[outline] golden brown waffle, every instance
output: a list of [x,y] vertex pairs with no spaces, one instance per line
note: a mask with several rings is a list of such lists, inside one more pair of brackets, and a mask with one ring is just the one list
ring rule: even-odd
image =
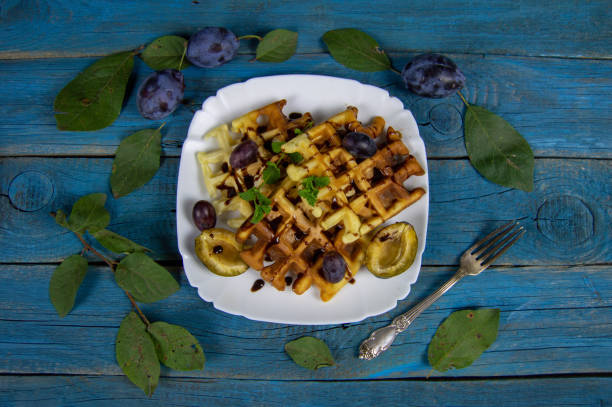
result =
[[[284,115],[282,110],[287,100],[280,100],[246,114],[232,121],[231,128],[226,124],[221,125],[207,133],[204,137],[217,139],[218,149],[210,151],[197,153],[197,157],[204,177],[205,185],[218,215],[228,211],[238,215],[226,220],[230,227],[237,228],[252,214],[253,210],[248,202],[239,198],[238,194],[254,186],[260,186],[262,182],[262,172],[266,165],[267,161],[276,161],[280,158],[274,155],[270,150],[271,141],[285,141],[295,136],[295,129],[303,130],[313,121],[309,112],[291,120]],[[259,147],[258,152],[258,160],[245,168],[235,171],[231,167],[229,163],[229,157],[233,148],[239,143],[251,138]],[[264,186],[264,193],[268,187]]]
[[[256,224],[246,220],[236,233],[237,240],[248,246],[240,255],[248,265],[261,272],[262,277],[280,290],[285,289],[285,278],[288,273],[297,275],[292,287],[295,293],[301,294],[314,284],[318,287],[322,301],[328,301],[350,280],[360,267],[370,234],[373,229],[419,199],[425,192],[421,187],[409,192],[402,184],[410,175],[423,175],[424,171],[401,141],[401,135],[390,126],[385,136],[380,137],[385,124],[383,118],[375,117],[369,126],[363,126],[357,119],[357,108],[350,108],[294,138],[287,137],[288,142],[281,147],[284,153],[298,152],[305,158],[299,165],[291,164],[286,168],[287,176],[274,191],[261,189],[270,198],[272,211]],[[359,162],[342,147],[342,138],[347,132],[359,130],[373,138],[386,140],[374,156]],[[349,269],[342,281],[333,284],[324,279],[320,273],[323,258],[322,254],[328,251],[336,251],[344,257]],[[330,180],[328,186],[321,188],[314,207],[298,194],[301,180],[308,176],[327,176]]]

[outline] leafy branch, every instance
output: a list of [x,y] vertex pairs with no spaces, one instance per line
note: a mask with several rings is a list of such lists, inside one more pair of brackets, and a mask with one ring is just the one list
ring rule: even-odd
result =
[[[154,302],[166,298],[180,289],[178,284],[168,271],[145,254],[148,249],[120,235],[106,229],[110,221],[110,215],[104,206],[107,195],[100,193],[83,196],[73,206],[69,217],[61,210],[51,214],[59,225],[73,232],[83,246],[82,251],[67,258],[55,269],[50,281],[49,294],[52,303],[61,317],[66,316],[73,308],[77,292],[86,275],[88,263],[83,254],[89,252],[107,264],[114,276],[116,281],[128,298],[135,312],[130,312],[121,323],[116,340],[116,351],[117,361],[128,378],[150,396],[157,386],[160,372],[159,362],[178,370],[190,370],[203,368],[205,360],[204,354],[198,341],[185,328],[159,321],[151,323],[139,307],[137,302]],[[89,233],[100,245],[113,252],[126,255],[119,261],[109,258],[101,253],[85,240],[84,233]]]
[[[73,232],[81,242],[84,247],[84,251],[88,251],[90,252],[105,262],[110,268],[112,272],[116,271],[117,262],[108,258],[100,253],[88,243],[85,240],[81,234],[76,232]],[[136,310],[143,321],[147,326],[150,326],[150,323],[137,304],[132,296],[126,289],[123,290],[130,301],[134,309]],[[85,253],[82,251],[81,256]]]
[[[60,209],[53,215],[58,224],[74,233],[84,247],[79,253],[68,257],[56,268],[50,280],[49,297],[59,315],[63,318],[72,310],[78,290],[87,273],[88,263],[84,256],[88,251],[107,264],[135,310],[126,316],[119,329],[116,342],[117,361],[128,378],[148,395],[152,394],[157,385],[160,373],[159,362],[178,370],[203,369],[205,356],[197,340],[184,328],[162,322],[150,322],[139,307],[138,302],[154,302],[165,298],[177,291],[180,287],[167,270],[145,254],[148,249],[106,228],[110,221],[110,215],[104,207],[106,194],[91,194],[80,198],[74,205],[68,218]],[[113,123],[119,115],[126,95],[127,85],[133,70],[135,54],[139,56],[146,64],[156,71],[173,70],[176,77],[183,78],[179,71],[191,65],[187,54],[189,40],[171,35],[158,38],[145,47],[104,57],[87,68],[61,90],[53,103],[58,130],[85,131],[102,129]],[[159,171],[161,155],[162,124],[159,128],[141,130],[125,138],[117,149],[110,178],[111,189],[115,198],[124,196],[146,184]],[[271,31],[263,37],[255,36],[241,37],[259,39],[255,59],[264,62],[282,62],[295,54],[298,33],[280,29]],[[107,258],[84,239],[85,232],[110,252],[126,255],[119,261]],[[162,98],[158,103],[163,111],[166,101]],[[229,30],[219,30],[233,36]],[[179,89],[182,99],[184,86]]]
[[[187,54],[189,39],[174,35],[168,35],[157,38],[145,47],[140,47],[136,50],[117,53],[102,58],[79,74],[60,91],[54,102],[55,117],[58,129],[72,131],[88,131],[102,129],[112,124],[119,116],[126,95],[127,85],[134,68],[134,56],[138,55],[148,66],[157,71],[168,70],[181,70],[191,66]],[[117,149],[111,177],[111,188],[115,198],[123,196],[144,185],[155,175],[160,166],[162,125],[157,130],[151,129],[140,130],[124,139]],[[298,36],[296,32],[283,29],[276,29],[269,32],[263,37],[256,35],[244,35],[236,39],[238,45],[240,39],[258,39],[255,60],[263,62],[283,62],[295,54]],[[158,102],[161,109],[167,109],[167,101],[162,98]],[[234,35],[228,30],[224,30],[230,35]]]
[[[60,91],[54,102],[55,117],[58,129],[72,131],[85,131],[98,130],[109,126],[118,118],[126,95],[127,85],[134,67],[134,56],[138,55],[150,67],[156,71],[184,69],[192,65],[187,54],[189,40],[179,36],[169,35],[157,38],[145,47],[130,51],[122,52],[103,57],[79,74]],[[240,39],[258,39],[255,60],[263,62],[284,62],[294,55],[297,47],[298,33],[283,29],[276,29],[269,32],[263,37],[256,35],[246,35],[236,38],[236,51]],[[229,62],[234,56],[224,57],[223,63]],[[229,30],[221,29],[234,36]]]
[[[362,31],[350,28],[327,31],[322,38],[332,56],[336,61],[349,68],[365,72],[390,70],[400,75],[408,89],[421,96],[433,98],[446,97],[458,91],[464,84],[465,78],[455,63],[445,56],[434,54],[423,54],[415,57],[401,71],[393,67],[389,58],[372,37]],[[520,189],[528,192],[533,190],[534,158],[533,153],[528,143],[522,135],[504,119],[484,108],[468,103],[462,95],[458,93],[466,107],[464,122],[465,140],[466,149],[471,163],[485,178],[499,185]]]
[[[159,301],[178,291],[179,285],[169,272],[147,255],[148,249],[106,228],[110,222],[110,215],[104,206],[106,194],[90,194],[79,199],[73,206],[69,216],[60,210],[53,214],[57,223],[75,234],[83,246],[81,251],[66,258],[54,271],[49,284],[49,297],[59,316],[64,318],[73,308],[78,290],[87,273],[88,262],[84,255],[89,252],[104,262],[114,275],[118,286],[124,291],[134,309],[121,321],[116,340],[116,359],[130,380],[150,396],[158,385],[161,363],[176,370],[202,369],[206,359],[200,344],[185,328],[160,321],[150,322],[137,304]],[[119,116],[136,54],[153,70],[181,70],[191,66],[187,52],[190,40],[177,36],[162,36],[146,46],[133,51],[122,52],[102,58],[87,68],[61,90],[53,103],[58,130],[85,131],[102,129],[113,123]],[[459,94],[466,106],[465,127],[465,141],[470,161],[481,174],[496,183],[529,191],[533,189],[533,153],[524,138],[505,120],[483,108],[470,104]],[[119,198],[146,184],[160,168],[162,125],[158,128],[141,130],[123,139],[117,150],[110,179],[113,196]],[[464,315],[449,318],[439,329],[440,335],[454,334],[456,343],[461,344],[468,339],[471,351],[466,354],[458,353],[459,346],[447,347],[434,337],[429,350],[430,363],[438,370],[466,367],[495,340],[499,314],[475,311],[464,316],[470,320],[474,315],[475,325],[466,325],[475,338],[465,336],[461,330],[454,327],[456,321],[463,323]],[[388,56],[370,36],[357,29],[343,29],[326,32],[323,38],[334,58],[346,67],[367,72],[390,70],[405,78],[405,72],[394,68]],[[264,36],[244,35],[235,40],[257,39],[255,60],[265,62],[284,62],[296,52],[298,33],[277,28]],[[288,343],[284,349],[298,365],[312,369],[335,364],[329,349],[322,341],[306,337]],[[251,222],[256,223],[271,210],[268,199],[257,188],[241,193],[241,198],[254,203],[255,209]],[[313,206],[320,189],[330,181],[324,177],[311,177],[303,182],[300,194]],[[271,185],[280,179],[280,168],[269,162],[264,174],[264,182]],[[106,249],[124,257],[119,260],[108,258],[86,241],[86,233]],[[304,158],[298,153],[287,153],[292,162],[299,163]],[[286,154],[280,151],[281,143],[273,143],[272,149],[284,159]]]

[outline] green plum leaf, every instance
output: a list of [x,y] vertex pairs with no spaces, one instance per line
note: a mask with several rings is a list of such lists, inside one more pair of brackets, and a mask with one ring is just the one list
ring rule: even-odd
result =
[[282,62],[287,60],[294,55],[297,47],[298,33],[283,29],[276,29],[266,34],[259,43],[256,50],[256,60],[263,62]]
[[57,96],[54,103],[55,117],[58,129],[74,131],[90,131],[105,128],[114,122],[120,113],[123,102],[128,81],[133,69],[134,59],[134,52],[130,51],[115,54],[102,58],[86,69],[64,87]]
[[81,197],[73,206],[67,224],[70,229],[75,232],[81,234],[88,230],[92,234],[106,227],[110,221],[110,214],[104,207],[107,197],[105,193],[94,193]]
[[159,321],[153,323],[149,326],[148,331],[154,339],[155,345],[159,360],[165,365],[176,370],[186,371],[200,369],[204,368],[205,358],[202,348],[196,338],[187,330],[180,326]]
[[528,192],[533,190],[534,184],[534,155],[528,143],[521,134],[504,119],[482,107],[468,104],[465,116],[465,143],[470,161],[480,174],[489,180],[499,185],[523,190]]
[[49,284],[49,297],[58,314],[63,317],[69,313],[74,305],[77,292],[87,272],[88,262],[84,257],[75,254],[65,259],[54,271]]
[[335,362],[327,345],[319,339],[307,336],[287,343],[285,346],[286,351],[295,363],[303,367],[313,370],[323,367],[331,366],[335,364]]
[[146,129],[137,132],[129,136],[122,141],[117,149],[115,158],[113,163],[110,181],[112,191],[115,199],[128,194],[147,183],[156,173],[160,167],[161,147],[161,133],[159,129]]
[[498,332],[500,309],[479,309],[477,310],[463,310],[454,312],[440,325],[428,347],[428,359],[431,366],[437,371],[444,372],[451,368],[460,369],[469,366],[496,340]]
[[158,384],[160,372],[160,366],[153,340],[146,330],[146,326],[140,319],[135,312],[131,311],[125,318],[120,325],[115,344],[116,356],[117,361],[122,370],[131,381],[137,386],[144,391],[147,396],[151,396],[155,390]]
[[336,61],[349,68],[365,72],[371,72],[391,69],[391,63],[384,51],[380,49],[378,44],[372,37],[360,30],[351,28],[341,29],[328,31],[323,36],[323,40],[327,46],[330,53]]
[[151,68],[157,71],[167,69],[172,69],[181,70],[191,65],[185,57],[188,40],[179,36],[170,35],[157,38],[144,49],[140,55],[141,59]]
[[179,285],[169,272],[163,267],[154,261],[144,253],[135,252],[122,259],[116,268],[115,279],[119,286],[130,293],[137,301],[147,303],[155,302],[166,298],[179,290]]
[[102,246],[111,251],[117,253],[123,253],[127,254],[137,252],[143,252],[150,251],[149,249],[134,242],[114,232],[105,229],[101,229],[93,234],[93,236]]

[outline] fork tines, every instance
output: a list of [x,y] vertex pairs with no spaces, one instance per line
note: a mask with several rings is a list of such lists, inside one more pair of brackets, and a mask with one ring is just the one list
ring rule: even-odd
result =
[[491,264],[517,241],[525,232],[525,228],[515,221],[511,221],[498,228],[473,245],[468,251],[472,255],[478,260],[481,265],[486,266]]

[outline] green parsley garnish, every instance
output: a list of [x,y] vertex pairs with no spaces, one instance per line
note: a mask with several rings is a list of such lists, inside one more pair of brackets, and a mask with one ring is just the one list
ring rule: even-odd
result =
[[[273,141],[271,144],[271,148],[274,153],[281,153],[281,160],[285,155],[286,154],[282,152],[281,147],[286,142],[277,141]],[[298,152],[294,152],[292,153],[287,153],[286,155],[291,159],[294,164],[299,164],[304,159],[302,155]],[[295,129],[298,130],[300,129]]]
[[263,174],[263,179],[266,184],[273,184],[279,181],[281,174],[280,170],[276,164],[272,162],[267,162],[267,167],[264,169]]
[[302,179],[302,187],[304,187],[297,192],[302,197],[313,207],[316,203],[317,197],[320,189],[328,185],[330,181],[329,177],[325,176],[320,177],[316,176],[310,176]]
[[281,153],[281,146],[285,143],[281,141],[273,141],[271,144],[271,148],[274,153]]
[[303,134],[302,130],[298,129],[300,128],[295,128],[294,130],[294,134],[297,135]]
[[271,211],[271,200],[261,193],[257,187],[253,187],[239,194],[240,198],[250,202],[252,201],[255,206],[254,212],[251,218],[251,223],[255,224],[261,221],[265,215]]
[[304,158],[303,157],[299,152],[294,152],[292,153],[288,153],[288,155],[294,164],[298,164],[303,161]]

